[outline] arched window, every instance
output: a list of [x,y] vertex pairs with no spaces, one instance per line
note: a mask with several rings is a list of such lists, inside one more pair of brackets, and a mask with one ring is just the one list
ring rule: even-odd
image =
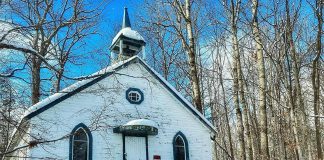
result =
[[174,159],[175,160],[189,160],[189,156],[188,143],[186,139],[186,138],[183,133],[179,132],[175,135],[175,136],[173,140]]
[[81,123],[75,127],[71,133],[70,140],[70,160],[91,160],[92,158],[92,136],[90,130],[83,124]]

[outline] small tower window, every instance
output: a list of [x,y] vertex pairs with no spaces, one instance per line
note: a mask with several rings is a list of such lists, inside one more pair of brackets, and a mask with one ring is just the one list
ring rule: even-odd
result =
[[142,91],[136,88],[131,88],[127,90],[126,93],[126,98],[130,103],[135,104],[139,104],[144,100],[144,96],[142,92],[140,92]]

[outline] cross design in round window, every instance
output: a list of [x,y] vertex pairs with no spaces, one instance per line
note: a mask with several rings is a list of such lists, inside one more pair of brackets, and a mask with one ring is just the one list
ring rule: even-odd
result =
[[134,104],[138,104],[142,103],[143,99],[144,101],[144,96],[142,91],[140,89],[136,88],[129,88],[126,92],[126,98],[130,103]]

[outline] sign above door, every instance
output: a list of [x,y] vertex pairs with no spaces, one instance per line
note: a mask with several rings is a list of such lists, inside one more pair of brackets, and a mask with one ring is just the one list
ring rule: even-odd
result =
[[123,125],[114,128],[114,133],[123,133],[124,135],[131,136],[141,136],[152,135],[156,135],[158,134],[158,130],[157,126],[155,122],[147,119],[136,119],[138,120],[133,120]]

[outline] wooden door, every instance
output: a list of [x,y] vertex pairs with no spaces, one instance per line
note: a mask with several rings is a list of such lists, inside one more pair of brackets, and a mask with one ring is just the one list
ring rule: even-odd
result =
[[126,160],[146,160],[146,141],[145,137],[134,137],[126,136],[125,139],[125,156]]

